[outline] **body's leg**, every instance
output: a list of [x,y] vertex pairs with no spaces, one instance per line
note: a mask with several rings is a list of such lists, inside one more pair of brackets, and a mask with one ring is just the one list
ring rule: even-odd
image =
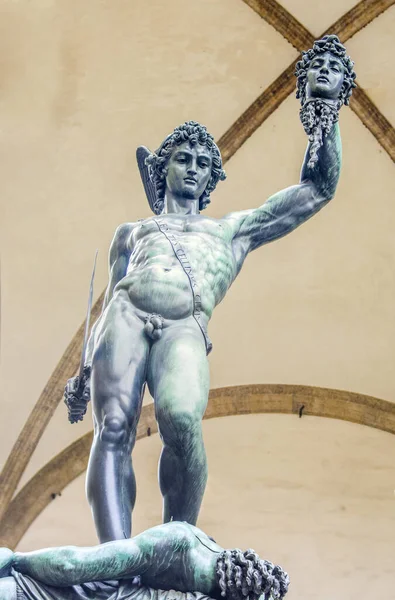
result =
[[148,384],[155,401],[156,413],[160,434],[164,445],[161,457],[159,474],[161,490],[164,500],[164,521],[186,521],[191,524],[196,523],[207,480],[207,461],[203,442],[201,421],[207,405],[209,386],[209,371],[205,345],[202,335],[195,322],[188,319],[187,323],[182,321],[163,330],[163,335],[152,347],[148,371]]
[[0,579],[0,600],[17,600],[16,583],[13,577],[7,577]]
[[94,426],[94,438],[89,461],[87,477],[87,494],[91,506],[98,535],[101,542],[131,537],[131,512],[134,505],[136,492],[135,479],[131,459],[131,452],[134,445],[137,426],[140,414],[143,389],[145,380],[149,343],[143,332],[143,323],[135,314],[129,301],[118,295],[109,305],[96,341],[93,357],[91,391],[92,395]]

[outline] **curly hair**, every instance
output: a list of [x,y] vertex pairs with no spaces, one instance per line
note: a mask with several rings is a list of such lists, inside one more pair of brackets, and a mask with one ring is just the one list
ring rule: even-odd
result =
[[[300,118],[305,131],[309,137],[310,145],[308,167],[313,168],[318,159],[318,151],[322,144],[323,135],[328,135],[334,125],[338,120],[340,107],[344,104],[348,105],[352,90],[356,85],[354,81],[356,77],[353,67],[354,63],[346,53],[346,50],[336,35],[326,35],[321,39],[314,42],[312,49],[302,53],[302,59],[296,63],[295,74],[297,78],[297,86],[296,97],[300,99],[302,107],[300,111]],[[344,68],[344,75],[342,87],[339,96],[335,105],[322,98],[306,99],[306,93],[307,73],[313,60],[320,54],[328,52],[340,60]]]
[[244,552],[238,549],[232,550],[224,550],[218,558],[216,572],[219,586],[221,590],[221,595],[228,600],[258,600],[263,594],[264,600],[275,599],[282,599],[288,591],[289,581],[288,575],[279,565],[274,565],[270,562],[262,559],[251,549]]
[[215,189],[218,181],[226,179],[226,174],[222,167],[222,159],[220,151],[211,134],[207,131],[206,127],[194,121],[188,121],[176,128],[164,141],[156,152],[150,154],[146,159],[146,163],[148,167],[150,178],[155,187],[156,193],[156,201],[154,205],[154,210],[155,214],[159,214],[163,211],[165,190],[166,184],[164,170],[175,146],[178,146],[187,141],[192,146],[199,144],[206,147],[210,152],[212,159],[211,177],[203,193],[199,199],[199,211],[203,210],[210,202],[210,193]]

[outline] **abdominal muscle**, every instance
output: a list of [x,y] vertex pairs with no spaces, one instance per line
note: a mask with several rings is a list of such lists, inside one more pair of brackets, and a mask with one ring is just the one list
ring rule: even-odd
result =
[[[178,262],[164,267],[155,260],[152,264],[146,264],[142,266],[130,264],[127,274],[117,285],[114,291],[123,290],[127,292],[131,302],[136,308],[149,313],[156,313],[167,319],[182,319],[192,315],[194,306],[192,290],[187,276]],[[172,263],[171,259],[167,262]]]
[[186,236],[178,232],[176,234],[189,260],[198,289],[192,290],[191,282],[169,242],[162,233],[147,226],[142,234],[135,239],[126,274],[113,291],[123,290],[127,292],[131,302],[136,308],[149,313],[159,313],[166,319],[182,319],[191,316],[194,310],[194,293],[200,295],[202,318],[208,321],[216,304],[220,301],[234,278],[233,254],[230,248],[223,241],[212,236],[189,231]]

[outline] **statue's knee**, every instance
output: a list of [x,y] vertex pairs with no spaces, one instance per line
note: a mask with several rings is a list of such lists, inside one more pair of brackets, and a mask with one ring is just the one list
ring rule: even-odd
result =
[[125,415],[121,413],[116,415],[113,414],[105,415],[99,433],[101,442],[112,445],[123,445],[128,443],[131,435],[131,429]]

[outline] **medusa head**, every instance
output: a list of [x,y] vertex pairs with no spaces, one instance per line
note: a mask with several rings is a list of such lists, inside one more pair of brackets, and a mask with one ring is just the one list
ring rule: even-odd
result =
[[302,58],[296,65],[297,89],[296,96],[300,99],[302,107],[300,113],[302,123],[311,143],[308,167],[313,168],[318,160],[318,151],[322,144],[324,134],[327,136],[338,119],[339,110],[343,104],[348,105],[352,90],[356,85],[354,81],[356,77],[350,57],[346,54],[346,50],[336,35],[328,35],[314,42],[313,48],[303,53]]

